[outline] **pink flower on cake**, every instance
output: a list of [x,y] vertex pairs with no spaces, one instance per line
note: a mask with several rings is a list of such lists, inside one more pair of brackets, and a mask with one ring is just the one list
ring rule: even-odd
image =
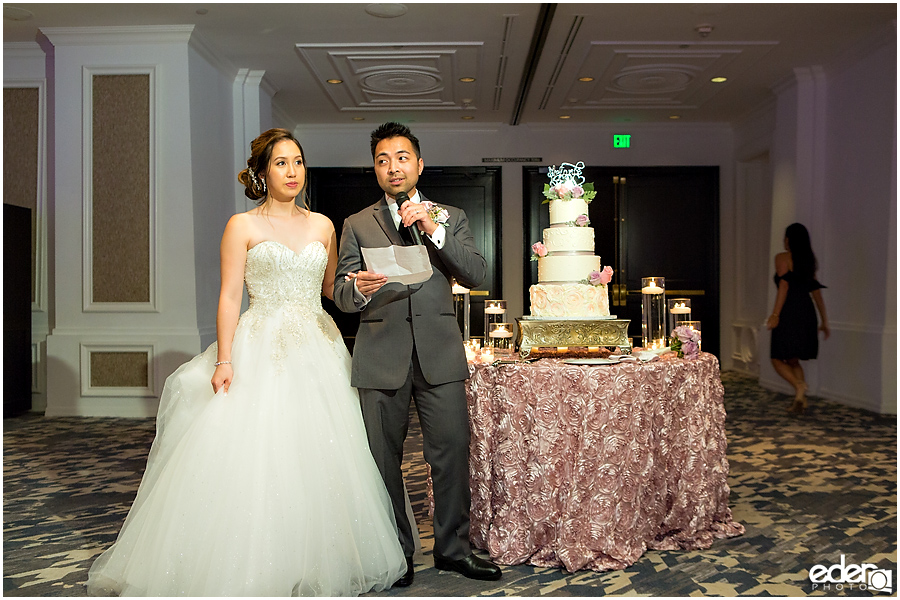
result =
[[585,282],[591,285],[597,286],[598,285],[607,285],[611,280],[613,273],[613,271],[610,266],[605,266],[602,271],[592,271],[589,275]]
[[531,245],[532,253],[531,260],[534,261],[538,260],[539,257],[543,257],[547,255],[547,250],[544,244],[540,242],[537,242]]
[[603,286],[610,282],[613,275],[613,269],[609,266],[605,266],[600,275],[600,282]]
[[588,215],[581,214],[575,219],[574,224],[579,227],[585,227],[589,225],[590,221]]

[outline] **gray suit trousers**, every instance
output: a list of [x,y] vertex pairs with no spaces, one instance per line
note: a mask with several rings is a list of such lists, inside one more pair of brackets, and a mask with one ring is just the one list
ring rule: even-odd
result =
[[432,386],[423,377],[414,348],[406,382],[399,390],[358,389],[371,452],[381,473],[390,496],[399,530],[399,540],[406,556],[412,556],[415,551],[415,539],[404,509],[404,486],[401,468],[404,441],[408,432],[410,399],[415,403],[423,435],[424,458],[431,468],[435,509],[434,518],[435,555],[458,561],[471,553],[469,538],[469,519],[470,497],[468,464],[469,428],[464,382],[458,381]]

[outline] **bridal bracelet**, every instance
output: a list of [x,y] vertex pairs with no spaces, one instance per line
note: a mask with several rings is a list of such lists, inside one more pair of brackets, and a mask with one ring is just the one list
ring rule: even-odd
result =
[[230,361],[222,361],[214,363],[214,366],[218,367],[218,366],[226,364],[232,364],[232,362]]

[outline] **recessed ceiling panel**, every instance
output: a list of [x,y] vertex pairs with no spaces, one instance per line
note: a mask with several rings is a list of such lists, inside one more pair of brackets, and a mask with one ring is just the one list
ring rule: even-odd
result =
[[[575,66],[569,87],[555,100],[551,94],[546,96],[547,102],[541,108],[583,109],[656,108],[689,109],[697,108],[714,96],[724,84],[711,83],[711,78],[721,76],[739,79],[742,73],[774,47],[777,42],[738,42],[714,44],[687,44],[668,42],[595,42],[590,43],[582,61]],[[584,77],[593,77],[591,82],[578,81]]]
[[[432,110],[449,110],[474,108],[482,87],[477,80],[479,63],[482,59],[482,42],[455,42],[438,44],[426,43],[414,43],[399,45],[361,44],[297,44],[296,48],[303,64],[320,84],[333,104],[341,111],[409,109]],[[473,84],[458,81],[464,77],[477,78]],[[341,84],[328,84],[327,80],[341,80]]]

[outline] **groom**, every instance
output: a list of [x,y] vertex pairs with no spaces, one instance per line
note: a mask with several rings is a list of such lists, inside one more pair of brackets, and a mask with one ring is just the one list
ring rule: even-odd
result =
[[[414,399],[422,428],[425,459],[431,467],[434,498],[434,562],[437,569],[455,571],[473,579],[496,580],[502,576],[499,567],[473,555],[468,539],[470,498],[468,460],[469,428],[464,382],[469,373],[452,302],[450,277],[465,287],[474,288],[485,279],[486,263],[476,247],[463,210],[444,206],[445,212],[427,210],[426,199],[415,187],[424,167],[418,140],[405,125],[387,122],[371,133],[371,147],[377,180],[385,195],[373,205],[347,218],[343,226],[334,292],[334,302],[342,311],[362,314],[353,352],[351,384],[358,389],[370,447],[392,501],[408,569],[395,585],[406,586],[412,584],[415,537],[405,511],[404,484],[401,469],[403,445],[408,429],[410,401]],[[387,277],[367,270],[360,248],[412,244],[408,228],[416,228],[428,254],[433,271],[429,280],[413,285],[387,284]],[[396,199],[402,192],[410,197],[398,209]]]

